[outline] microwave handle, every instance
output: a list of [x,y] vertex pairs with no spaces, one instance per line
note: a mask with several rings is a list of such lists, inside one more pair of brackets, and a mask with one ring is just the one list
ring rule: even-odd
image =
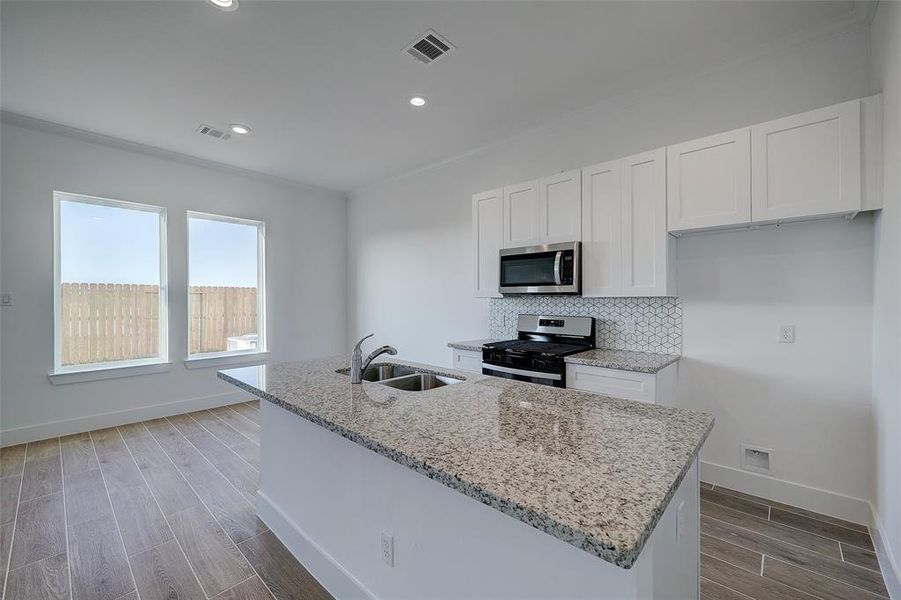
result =
[[562,285],[561,272],[561,264],[563,253],[563,251],[557,251],[556,254],[554,266],[554,276],[556,285]]

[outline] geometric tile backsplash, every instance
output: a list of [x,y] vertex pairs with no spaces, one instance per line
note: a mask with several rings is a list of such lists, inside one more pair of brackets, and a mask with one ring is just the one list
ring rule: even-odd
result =
[[506,339],[515,338],[518,314],[533,314],[571,316],[591,316],[595,318],[596,344],[598,348],[681,354],[682,338],[682,306],[680,298],[673,297],[585,298],[576,296],[513,296],[501,298],[491,298],[489,308],[489,334],[491,338]]

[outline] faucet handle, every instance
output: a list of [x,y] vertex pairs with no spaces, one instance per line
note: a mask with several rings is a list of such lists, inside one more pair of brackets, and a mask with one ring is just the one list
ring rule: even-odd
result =
[[361,352],[361,347],[364,341],[369,338],[374,336],[374,332],[370,334],[365,336],[357,342],[354,348],[353,353],[357,353]]

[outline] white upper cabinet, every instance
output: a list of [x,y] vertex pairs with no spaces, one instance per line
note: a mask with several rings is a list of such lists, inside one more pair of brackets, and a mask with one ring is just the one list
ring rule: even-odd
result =
[[861,207],[861,106],[860,99],[756,125],[751,128],[752,168],[752,222],[764,222],[858,211]]
[[673,232],[747,224],[751,222],[751,128],[744,128],[719,134],[667,147],[667,193],[668,231]]
[[553,243],[579,240],[581,235],[581,213],[582,207],[581,170],[577,169],[541,179],[539,183],[539,242],[544,243]]
[[498,289],[499,279],[499,251],[502,245],[503,227],[503,206],[504,202],[503,189],[498,189],[474,195],[472,199],[472,226],[474,269],[474,297],[499,297]]
[[540,179],[504,187],[503,190],[503,245],[507,248],[526,246],[539,243],[540,239],[539,191]]
[[578,169],[531,181],[504,187],[503,243],[505,248],[518,247],[540,244],[579,240],[581,228],[581,171]]
[[622,247],[623,257],[622,296],[665,296],[674,294],[674,266],[675,250],[674,239],[667,234],[666,161],[666,149],[660,148],[621,160],[622,176]]
[[582,278],[583,296],[595,297],[619,295],[622,284],[622,172],[619,160],[583,168],[582,173]]

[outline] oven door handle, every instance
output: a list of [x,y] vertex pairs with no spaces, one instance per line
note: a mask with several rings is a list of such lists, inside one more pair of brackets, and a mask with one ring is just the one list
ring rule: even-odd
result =
[[559,374],[531,371],[489,364],[482,362],[482,369],[492,370],[509,374],[558,381],[563,377]]
[[561,272],[561,264],[563,253],[563,251],[557,251],[556,253],[554,267],[554,276],[556,285],[562,285]]

